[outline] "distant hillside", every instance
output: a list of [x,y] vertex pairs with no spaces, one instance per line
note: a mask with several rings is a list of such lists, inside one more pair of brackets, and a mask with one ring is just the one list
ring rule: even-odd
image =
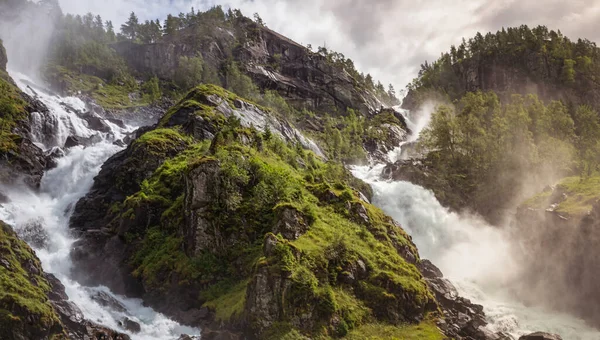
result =
[[425,100],[432,99],[440,103],[433,114],[431,124],[420,137],[420,148],[423,152],[421,163],[415,167],[415,162],[404,162],[388,167],[387,174],[397,179],[407,179],[432,189],[443,204],[458,210],[467,208],[481,214],[492,222],[499,222],[524,199],[564,176],[579,174],[585,178],[597,172],[600,158],[600,117],[597,110],[600,106],[599,86],[596,79],[600,79],[600,52],[594,43],[579,39],[576,43],[556,32],[541,26],[532,29],[522,26],[484,35],[478,34],[458,47],[452,46],[451,51],[432,64],[425,63],[419,75],[409,87],[409,92],[403,103],[406,109],[415,109]]
[[452,101],[460,98],[467,92],[492,90],[505,97],[515,93],[533,93],[544,99],[560,99],[572,104],[590,104],[596,108],[600,107],[600,52],[595,43],[585,39],[571,40],[561,34],[560,30],[553,31],[544,26],[539,26],[532,29],[524,25],[519,27],[503,29],[495,33],[487,33],[485,36],[479,33],[468,41],[464,40],[458,47],[452,46],[450,52],[443,54],[436,62],[423,64],[418,76],[409,86],[409,92],[403,103],[403,108],[412,109],[429,94],[434,93],[439,97]]

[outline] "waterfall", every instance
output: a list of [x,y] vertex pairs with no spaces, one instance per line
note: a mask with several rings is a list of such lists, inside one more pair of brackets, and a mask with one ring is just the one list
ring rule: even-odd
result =
[[[380,180],[384,164],[351,168],[355,176],[364,180],[371,185],[374,191],[373,203],[397,221],[412,237],[422,258],[431,260],[456,287],[460,294],[475,303],[483,305],[489,323],[488,328],[493,332],[504,332],[516,337],[538,331],[544,331],[561,335],[566,340],[600,340],[600,331],[587,326],[583,321],[571,316],[546,310],[536,306],[526,306],[519,302],[511,293],[511,285],[519,281],[520,271],[517,246],[511,242],[511,238],[506,230],[489,225],[480,217],[451,212],[439,203],[432,192],[412,183],[400,181],[396,182]],[[423,112],[420,119],[418,114],[414,122],[407,122],[414,134],[390,155],[390,159],[394,161],[403,158],[402,147],[417,140],[420,133],[427,125],[430,115]],[[413,118],[405,112],[405,118]]]
[[[8,196],[9,202],[0,206],[0,218],[13,226],[34,248],[43,265],[44,270],[57,276],[66,288],[67,295],[82,311],[85,317],[92,321],[130,335],[134,339],[177,339],[181,334],[198,335],[201,330],[183,326],[144,306],[141,300],[127,298],[113,294],[105,287],[84,287],[69,278],[72,265],[69,253],[75,240],[69,231],[68,222],[75,203],[89,191],[103,163],[111,156],[124,148],[113,143],[135,130],[134,126],[119,126],[101,118],[103,126],[109,127],[105,132],[99,132],[90,128],[84,116],[92,113],[86,112],[84,103],[78,98],[53,96],[40,89],[34,89],[30,86],[31,80],[20,74],[12,74],[19,87],[28,94],[44,103],[50,111],[33,113],[31,117],[31,139],[41,148],[49,152],[63,147],[69,136],[87,140],[87,146],[76,146],[63,150],[56,162],[58,166],[45,172],[39,191],[34,191],[23,185],[16,184],[1,188],[2,192]],[[142,330],[134,335],[122,326],[125,317],[140,324]],[[112,305],[104,306],[97,302],[98,295],[110,300]]]

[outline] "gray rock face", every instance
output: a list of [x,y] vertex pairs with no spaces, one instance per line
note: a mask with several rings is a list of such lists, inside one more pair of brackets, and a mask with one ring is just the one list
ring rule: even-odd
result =
[[[521,257],[524,270],[522,284],[517,291],[520,298],[528,303],[543,303],[548,308],[577,315],[596,327],[600,327],[600,294],[597,288],[600,280],[600,257],[589,255],[596,253],[600,243],[600,203],[596,202],[587,213],[569,215],[556,211],[556,206],[567,197],[561,187],[547,190],[548,199],[547,203],[534,208],[522,205],[517,211],[516,217],[517,223],[513,237],[523,245]],[[547,280],[548,276],[555,279]]]
[[493,333],[484,328],[487,324],[483,310],[483,306],[471,303],[471,301],[460,296],[452,283],[443,277],[442,272],[428,260],[423,260],[417,265],[423,275],[444,313],[444,321],[437,325],[446,335],[455,339],[479,339],[484,340],[511,339],[502,333]]
[[562,339],[559,335],[542,332],[537,332],[531,334],[520,337],[519,340],[562,340]]
[[279,214],[279,218],[277,223],[273,231],[276,234],[280,233],[285,238],[289,240],[296,240],[308,230],[308,224],[304,217],[302,213],[295,209],[286,207],[281,210]]
[[[194,27],[184,31],[177,37],[168,37],[162,41],[152,44],[136,44],[129,42],[119,42],[111,46],[126,60],[130,68],[141,73],[155,74],[162,78],[172,77],[178,65],[180,56],[195,57],[199,52],[206,63],[215,69],[220,69],[231,55],[262,89],[276,90],[292,103],[317,111],[330,112],[337,110],[343,112],[349,107],[356,108],[365,115],[372,113],[381,106],[380,102],[371,92],[355,87],[355,81],[343,67],[334,65],[321,55],[311,52],[305,47],[265,27],[259,26],[248,19],[242,18],[234,23],[235,28],[213,26],[205,33],[202,40],[192,39]],[[276,55],[279,63],[276,67],[271,66],[274,60]]]
[[207,161],[195,168],[186,179],[186,193],[185,197],[186,215],[186,224],[184,232],[186,242],[186,252],[192,256],[204,250],[216,251],[222,246],[223,236],[219,233],[218,229],[212,227],[212,221],[208,217],[210,214],[210,204],[217,199],[219,164],[217,161]]
[[0,70],[6,71],[6,67],[7,65],[8,59],[6,51],[0,40]]

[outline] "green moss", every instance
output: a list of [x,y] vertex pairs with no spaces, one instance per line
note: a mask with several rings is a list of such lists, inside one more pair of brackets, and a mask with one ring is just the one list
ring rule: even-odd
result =
[[215,311],[216,320],[221,321],[230,321],[237,316],[241,315],[244,309],[245,304],[248,281],[244,281],[232,287],[225,292],[214,298],[204,303],[204,306],[209,308]]
[[426,321],[416,325],[395,326],[383,324],[369,324],[363,325],[356,329],[351,331],[344,339],[351,340],[434,340],[441,340],[446,338],[437,327],[433,321]]
[[0,265],[0,336],[10,338],[15,334],[42,334],[55,335],[62,334],[62,328],[58,316],[49,302],[47,294],[50,292],[51,288],[45,278],[41,275],[43,271],[40,263],[33,251],[27,244],[19,239],[10,227],[0,221],[0,256],[5,264]]
[[563,180],[558,184],[558,188],[566,193],[566,199],[559,204],[556,209],[557,212],[573,216],[587,214],[591,209],[593,204],[600,199],[600,176],[587,177],[589,178],[570,177]]
[[45,71],[45,75],[50,81],[58,86],[64,91],[69,94],[89,94],[96,102],[96,103],[106,109],[120,109],[118,110],[147,106],[152,103],[152,97],[142,91],[136,83],[131,81],[125,82],[121,81],[109,82],[95,76],[82,73],[66,67],[57,65],[49,65]]
[[164,154],[166,151],[175,149],[183,143],[181,142],[189,142],[192,140],[188,137],[183,135],[174,129],[169,129],[163,128],[161,129],[155,129],[144,134],[134,141],[133,146],[135,148],[141,146],[148,148],[151,153],[160,154]]
[[[161,215],[160,224],[142,232],[136,237],[139,244],[131,262],[135,269],[134,274],[142,279],[147,287],[161,292],[185,284],[198,290],[198,302],[214,310],[219,321],[234,322],[244,309],[246,288],[256,271],[266,269],[270,274],[285,277],[290,283],[282,298],[283,324],[295,316],[313,315],[316,321],[313,328],[301,330],[306,336],[327,338],[343,336],[365,323],[388,320],[378,311],[384,304],[409,319],[417,310],[424,310],[434,300],[418,270],[399,255],[397,247],[402,246],[417,254],[406,233],[379,209],[360,200],[356,188],[367,184],[354,179],[343,166],[332,162],[324,163],[311,152],[289,145],[277,138],[265,138],[253,129],[241,128],[235,120],[225,120],[210,147],[187,139],[187,148],[158,167],[152,176],[142,183],[140,191],[112,209],[123,218],[130,218],[145,205],[151,206],[153,213]],[[234,240],[224,248],[196,250],[193,257],[184,251],[187,245],[180,232],[183,224],[185,175],[208,160],[216,163],[219,169],[211,183],[215,187],[203,217],[219,232],[214,235],[219,240]],[[265,235],[269,235],[280,220],[282,211],[295,209],[309,231],[293,242],[276,234],[278,241],[270,257],[263,257],[262,246]],[[148,146],[157,152],[172,148],[175,140],[189,138],[172,129],[160,128],[143,136],[133,144]],[[206,94],[211,88],[196,89],[180,104],[204,114],[210,111],[198,96]],[[366,276],[350,284],[340,279],[349,266],[355,265],[359,259],[367,266]],[[353,209],[362,206],[366,209],[370,223],[356,223]],[[281,337],[303,337],[298,329],[284,327],[276,332]],[[239,143],[241,134],[250,145]],[[261,147],[255,146],[259,139]]]
[[153,227],[147,231],[140,249],[134,256],[131,263],[134,267],[133,275],[144,280],[147,288],[152,289],[162,290],[166,289],[165,283],[175,281],[179,285],[188,284],[190,280],[195,280],[201,276],[194,263],[182,250],[182,239],[163,231],[158,227]]
[[0,69],[0,153],[5,153],[11,151],[16,151],[21,137],[12,131],[17,127],[18,121],[26,119],[27,115],[25,108],[28,104],[22,98],[19,90],[12,82],[7,73]]

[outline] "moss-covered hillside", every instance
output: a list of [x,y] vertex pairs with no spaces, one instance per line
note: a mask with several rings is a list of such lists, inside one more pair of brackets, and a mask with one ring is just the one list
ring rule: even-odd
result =
[[[375,337],[388,338],[391,333],[399,338],[421,334],[428,339],[442,338],[433,320],[439,317],[437,303],[416,265],[420,261],[417,250],[407,234],[390,218],[366,201],[361,191],[369,195],[368,186],[351,176],[340,164],[323,161],[312,152],[283,140],[268,129],[263,132],[241,124],[239,119],[222,115],[222,106],[208,103],[187,105],[183,101],[168,112],[157,127],[144,133],[123,152],[107,162],[97,179],[91,193],[77,205],[72,227],[81,230],[84,236],[73,256],[81,268],[89,268],[92,279],[143,297],[154,306],[188,323],[226,327],[260,339],[303,338]],[[226,102],[235,96],[222,89],[214,88],[213,94]],[[85,212],[101,207],[101,212],[93,217]],[[114,266],[120,267],[121,278],[114,278]],[[93,231],[100,226],[104,229],[101,238]],[[125,288],[116,282],[125,279],[128,283]],[[195,90],[205,93],[209,87]],[[194,133],[200,130],[211,133]],[[215,136],[208,139],[199,136]]]
[[529,199],[522,204],[521,208],[545,209],[550,208],[561,215],[575,217],[581,217],[589,213],[600,198],[600,176],[585,177],[575,176],[563,179],[553,188],[548,187],[547,189],[535,196]]
[[66,338],[58,315],[49,301],[48,295],[52,288],[44,277],[42,267],[33,250],[23,241],[19,239],[14,231],[6,224],[0,221],[0,339],[19,339],[23,338],[38,339],[53,339]]

